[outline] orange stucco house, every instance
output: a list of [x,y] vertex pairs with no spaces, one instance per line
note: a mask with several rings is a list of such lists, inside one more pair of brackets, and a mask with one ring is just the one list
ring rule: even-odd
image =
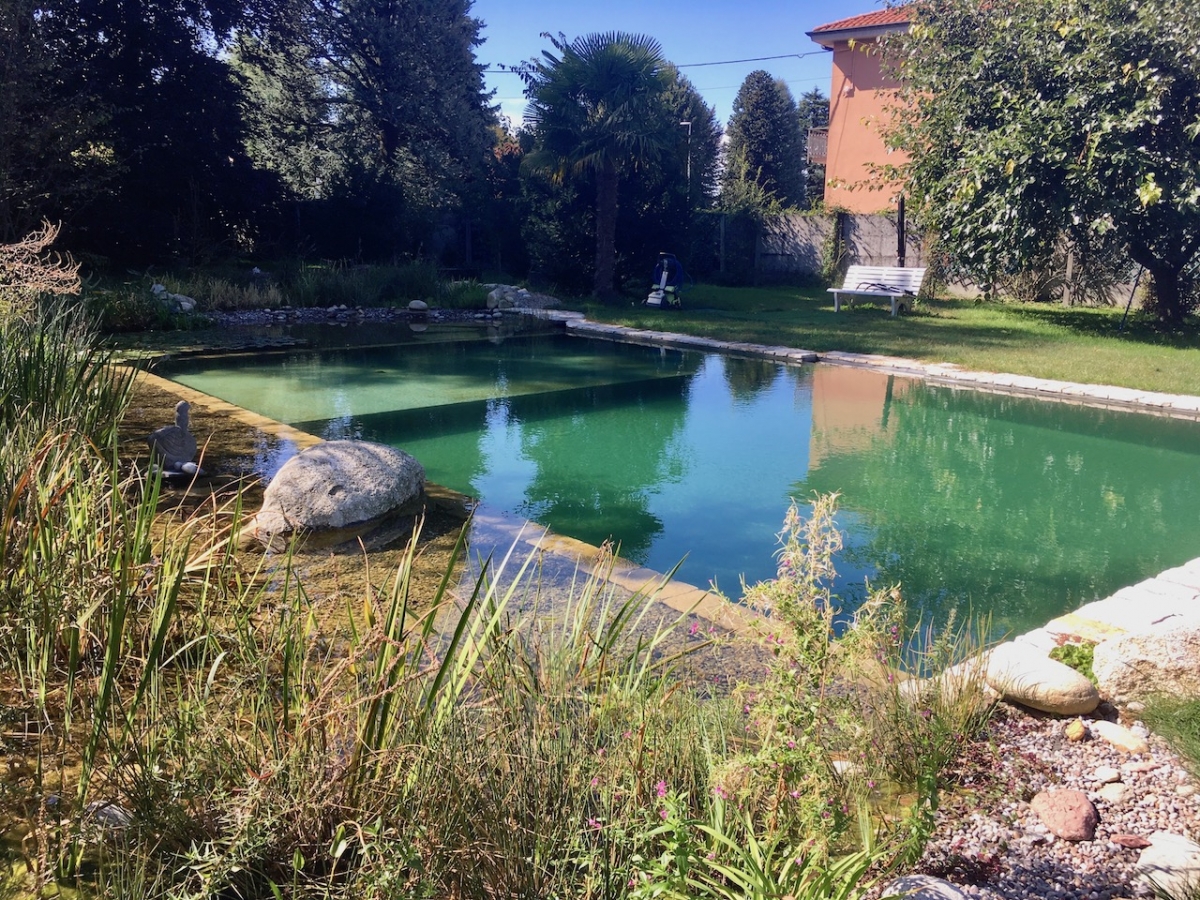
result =
[[907,157],[885,147],[880,127],[891,118],[887,107],[893,102],[897,83],[883,69],[877,41],[886,34],[908,30],[910,20],[908,7],[898,7],[859,15],[819,26],[807,34],[814,41],[832,52],[833,67],[830,98],[830,115],[824,159],[821,155],[819,133],[810,138],[810,161],[826,165],[825,204],[857,213],[874,213],[896,209],[899,186],[882,184],[871,174],[871,164],[902,164]]

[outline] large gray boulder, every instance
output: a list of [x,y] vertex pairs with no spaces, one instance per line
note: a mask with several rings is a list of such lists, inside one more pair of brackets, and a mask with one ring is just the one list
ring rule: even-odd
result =
[[1100,697],[1096,687],[1083,675],[1066,665],[1048,657],[1040,648],[1017,642],[1009,642],[993,648],[988,655],[985,677],[988,684],[1006,700],[1013,701],[1037,710],[1057,715],[1072,716],[1090,713],[1099,705]]
[[1114,637],[1097,644],[1094,651],[1093,668],[1100,690],[1107,699],[1119,705],[1142,700],[1153,694],[1163,694],[1181,697],[1200,695],[1200,616],[1176,617],[1167,619],[1150,629]]
[[545,309],[556,308],[561,305],[559,300],[553,296],[531,292],[526,289],[515,286],[497,284],[492,286],[487,298],[487,307],[492,310],[517,308],[534,309]]
[[394,447],[363,441],[339,440],[325,442],[303,450],[284,465],[270,482],[264,494],[263,507],[252,524],[253,534],[268,547],[276,538],[300,532],[319,532],[346,528],[379,519],[417,499],[425,487],[425,472],[420,463],[410,455]]

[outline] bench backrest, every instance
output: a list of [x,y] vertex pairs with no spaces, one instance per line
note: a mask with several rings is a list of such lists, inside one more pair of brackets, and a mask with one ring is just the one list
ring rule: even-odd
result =
[[874,266],[850,265],[847,271],[843,286],[846,291],[863,290],[894,290],[914,294],[918,293],[927,268],[904,268],[889,266]]

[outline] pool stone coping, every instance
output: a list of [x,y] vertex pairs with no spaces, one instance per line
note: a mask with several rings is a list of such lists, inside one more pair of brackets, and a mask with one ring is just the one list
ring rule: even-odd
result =
[[1015,641],[1050,650],[1064,643],[1097,643],[1126,634],[1146,632],[1171,619],[1183,620],[1194,617],[1200,601],[1200,558],[1196,558],[1135,584],[1120,589],[1108,597],[1087,603],[1073,611],[1054,618],[1044,626],[1016,637]]
[[834,351],[819,352],[788,347],[719,340],[664,331],[642,329],[592,322],[581,312],[518,308],[504,310],[504,314],[528,316],[562,324],[569,334],[628,343],[710,351],[773,359],[789,363],[822,363],[868,368],[887,373],[924,379],[934,383],[1004,394],[1024,395],[1096,408],[1123,410],[1200,421],[1200,396],[1172,394],[1106,385],[1095,385],[968,369],[952,363],[928,363],[895,356]]

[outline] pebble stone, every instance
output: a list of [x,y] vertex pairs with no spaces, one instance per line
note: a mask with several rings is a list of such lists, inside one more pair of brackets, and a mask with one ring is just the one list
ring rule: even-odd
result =
[[[944,796],[935,833],[916,871],[948,880],[974,900],[1113,900],[1138,896],[1136,840],[1163,831],[1194,838],[1200,835],[1200,795],[1179,796],[1178,787],[1196,786],[1162,740],[1150,734],[1148,757],[1131,762],[1128,754],[1102,741],[1070,742],[1063,737],[1061,722],[1001,705],[986,737],[994,749],[970,790]],[[1063,788],[1085,791],[1097,801],[1100,821],[1093,841],[1074,842],[1055,839],[1039,821],[1027,800],[1042,790]],[[1098,771],[1115,769],[1127,782],[1113,782],[1096,791]],[[1103,798],[1104,791],[1122,792],[1120,802]]]

